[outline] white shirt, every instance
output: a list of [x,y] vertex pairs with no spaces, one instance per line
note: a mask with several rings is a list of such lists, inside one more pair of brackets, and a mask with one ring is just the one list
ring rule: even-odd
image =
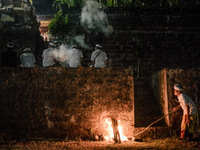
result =
[[68,52],[69,56],[68,57],[68,61],[67,61],[70,67],[76,67],[81,66],[81,58],[83,58],[83,54],[82,51],[74,48]]
[[195,104],[190,97],[189,98],[186,94],[182,93],[176,97],[178,98],[178,99],[180,103],[180,107],[181,106],[183,110],[183,114],[186,114],[184,115],[188,114],[186,105],[190,106],[189,107],[189,115],[194,114],[198,113],[197,112],[197,109]]
[[54,60],[53,49],[51,48],[46,49],[44,50],[42,55],[43,59],[43,65],[44,67],[53,66],[55,64]]
[[[94,63],[94,67],[100,67],[98,68],[105,67],[106,67],[105,60],[107,60],[108,59],[106,53],[104,52],[99,49],[98,49],[94,51],[91,56],[91,61],[96,61]],[[101,51],[101,53],[99,55],[97,54]],[[96,60],[95,58],[96,56]]]
[[27,52],[20,55],[20,60],[22,64],[22,67],[35,67],[36,60],[35,59],[35,58],[33,54],[29,52]]

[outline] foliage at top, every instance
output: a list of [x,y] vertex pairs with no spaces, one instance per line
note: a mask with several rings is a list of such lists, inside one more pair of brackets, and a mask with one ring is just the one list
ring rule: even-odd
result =
[[[192,7],[196,6],[200,4],[200,0],[195,0],[187,2],[189,1],[187,0],[95,0],[100,3],[101,7],[132,7],[149,8],[169,8],[180,7],[178,8],[187,7]],[[62,5],[66,5],[69,7],[82,7],[85,3],[88,0],[55,0],[53,4],[53,7],[59,9],[63,8],[62,7]]]
[[57,9],[61,10],[62,9],[62,5],[67,5],[69,7],[79,7],[83,6],[83,5],[85,1],[86,0],[55,0],[53,4],[53,8],[54,7]]
[[63,15],[62,12],[63,11],[60,11],[56,14],[55,15],[53,19],[52,18],[50,25],[49,23],[49,28],[50,34],[52,34],[54,36],[59,38],[60,39],[65,39],[66,35],[68,35],[68,34],[71,30],[71,28],[69,24],[69,15],[65,14],[67,15]]

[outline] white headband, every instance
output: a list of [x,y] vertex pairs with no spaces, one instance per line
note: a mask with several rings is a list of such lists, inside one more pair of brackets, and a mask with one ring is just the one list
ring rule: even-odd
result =
[[175,84],[174,87],[174,89],[178,91],[182,91],[183,90],[179,84]]
[[31,49],[30,48],[26,48],[25,47],[24,52],[31,52]]
[[102,46],[98,44],[96,44],[96,47],[101,48],[102,48]]

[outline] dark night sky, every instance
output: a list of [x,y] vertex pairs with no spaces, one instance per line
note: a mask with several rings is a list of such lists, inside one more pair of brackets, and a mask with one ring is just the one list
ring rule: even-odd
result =
[[37,15],[41,15],[54,14],[56,11],[57,10],[53,8],[52,5],[55,0],[33,0],[33,5],[35,8],[35,14]]

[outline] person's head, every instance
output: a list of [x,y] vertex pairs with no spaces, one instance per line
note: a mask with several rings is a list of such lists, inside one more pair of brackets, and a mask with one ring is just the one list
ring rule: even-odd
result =
[[26,48],[25,47],[24,52],[31,52],[31,49],[30,48]]
[[56,46],[57,45],[53,43],[55,42],[49,42],[49,47],[55,48]]
[[61,44],[61,42],[57,40],[54,40],[53,42],[55,45],[55,47],[59,47]]
[[15,45],[11,42],[7,43],[7,48],[8,50],[12,50],[14,46]]
[[180,95],[180,92],[181,94],[183,89],[181,85],[177,84],[175,84],[174,87],[174,95],[176,96]]
[[102,49],[102,46],[98,44],[96,44],[95,49]]
[[77,45],[73,45],[72,48],[73,49],[78,49],[78,46]]

